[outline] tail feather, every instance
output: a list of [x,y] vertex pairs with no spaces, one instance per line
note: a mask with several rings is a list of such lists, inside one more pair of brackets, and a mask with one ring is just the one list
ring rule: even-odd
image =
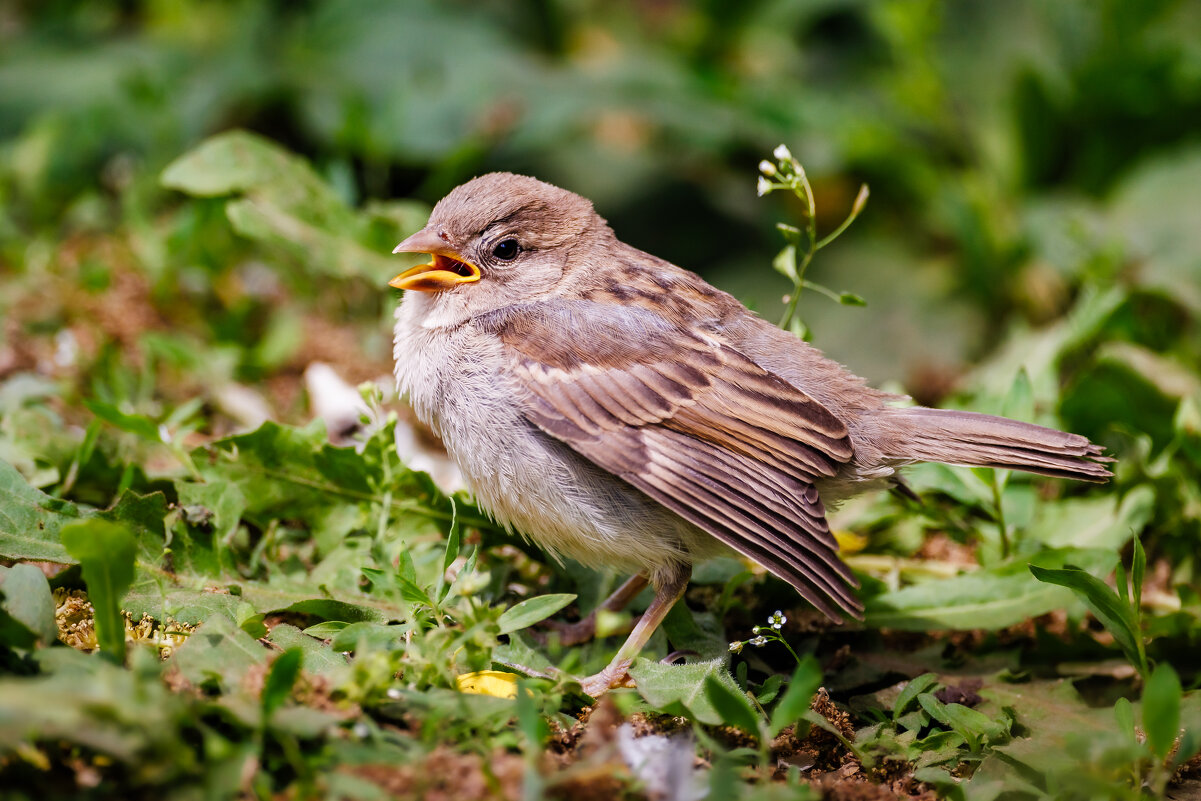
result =
[[894,434],[884,450],[885,457],[902,461],[930,461],[958,465],[1014,469],[1045,475],[1099,483],[1106,481],[1113,474],[1104,465],[1115,460],[1103,455],[1103,448],[1082,436],[1005,418],[979,413],[918,407],[891,410],[897,416]]

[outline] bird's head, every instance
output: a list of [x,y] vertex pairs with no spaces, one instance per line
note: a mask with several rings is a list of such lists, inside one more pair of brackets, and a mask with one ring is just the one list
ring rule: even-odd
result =
[[426,227],[401,242],[392,252],[431,254],[431,261],[405,271],[388,283],[393,287],[426,293],[430,304],[453,308],[463,314],[478,314],[520,302],[558,295],[570,287],[571,252],[612,239],[612,232],[587,199],[534,178],[507,173],[487,173],[454,189],[434,207]]

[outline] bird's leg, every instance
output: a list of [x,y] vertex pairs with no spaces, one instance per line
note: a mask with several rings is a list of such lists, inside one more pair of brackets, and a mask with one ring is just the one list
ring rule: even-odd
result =
[[608,666],[595,675],[582,679],[580,683],[584,692],[593,697],[598,697],[609,689],[624,682],[630,666],[669,611],[684,593],[691,574],[691,566],[680,566],[660,583],[656,581],[656,594],[652,602],[633,629],[628,638]]
[[607,598],[585,617],[574,623],[567,624],[550,621],[545,622],[546,627],[557,633],[561,645],[566,646],[576,645],[590,640],[595,636],[598,611],[618,612],[624,609],[649,583],[649,579],[643,574],[636,574],[628,579]]

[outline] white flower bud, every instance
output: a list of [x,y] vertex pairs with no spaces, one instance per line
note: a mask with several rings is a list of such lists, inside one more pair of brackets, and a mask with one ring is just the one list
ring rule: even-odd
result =
[[773,152],[773,156],[780,161],[791,161],[793,157],[790,151],[786,145],[780,144]]

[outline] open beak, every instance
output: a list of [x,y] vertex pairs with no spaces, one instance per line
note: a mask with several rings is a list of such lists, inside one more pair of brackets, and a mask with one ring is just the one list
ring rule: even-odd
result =
[[392,253],[426,253],[432,256],[432,262],[411,268],[389,281],[389,285],[398,289],[434,292],[444,291],[460,284],[478,281],[482,274],[478,267],[466,261],[435,232],[427,228],[417,232],[397,245]]

